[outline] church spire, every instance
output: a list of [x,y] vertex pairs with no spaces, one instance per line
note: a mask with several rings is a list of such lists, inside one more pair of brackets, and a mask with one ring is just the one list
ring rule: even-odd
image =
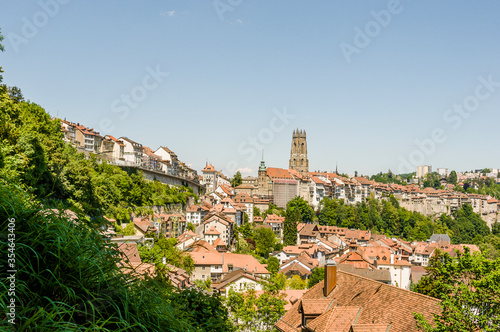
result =
[[262,151],[262,157],[259,168],[259,173],[262,172],[266,172],[267,168],[265,164],[263,150]]

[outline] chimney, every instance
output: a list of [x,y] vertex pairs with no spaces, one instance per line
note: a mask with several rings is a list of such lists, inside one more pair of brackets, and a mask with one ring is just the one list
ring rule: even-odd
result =
[[327,297],[336,286],[337,282],[337,265],[335,261],[333,260],[327,260],[325,265],[325,269],[324,284],[323,293],[324,297]]

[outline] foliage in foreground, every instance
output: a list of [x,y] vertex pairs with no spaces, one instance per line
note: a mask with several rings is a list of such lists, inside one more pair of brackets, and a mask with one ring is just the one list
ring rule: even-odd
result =
[[226,304],[229,312],[229,316],[237,330],[238,331],[260,331],[258,332],[272,331],[274,325],[284,314],[284,304],[283,295],[276,291],[265,290],[262,294],[257,295],[255,289],[250,289],[245,292],[236,292],[230,288],[227,295]]
[[463,253],[457,253],[457,257],[453,258],[447,253],[439,252],[432,257],[428,269],[430,273],[417,284],[414,290],[423,294],[441,299],[442,313],[434,318],[435,327],[425,320],[421,314],[417,314],[416,318],[421,329],[426,332],[463,331],[482,331],[491,332],[500,330],[500,259],[492,260],[486,259],[483,254],[476,253],[472,255],[468,249]]
[[[196,291],[177,293],[160,280],[137,278],[119,268],[117,264],[120,260],[119,254],[113,245],[108,244],[94,229],[81,220],[76,223],[52,211],[40,211],[40,204],[16,187],[6,184],[0,178],[0,224],[4,233],[7,228],[8,220],[15,220],[16,288],[15,292],[16,310],[15,326],[16,330],[71,331],[98,330],[107,331],[196,331],[231,330],[227,316],[218,297],[208,298]],[[6,269],[1,269],[0,310],[5,313],[11,297],[6,282]],[[3,316],[0,323],[0,329],[5,330],[13,327]],[[5,236],[0,241],[2,252],[7,253],[8,240]],[[2,267],[7,265],[7,254],[0,257]]]

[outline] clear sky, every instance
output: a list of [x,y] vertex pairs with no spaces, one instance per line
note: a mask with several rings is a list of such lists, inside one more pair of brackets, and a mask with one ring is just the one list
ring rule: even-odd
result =
[[103,1],[61,0],[22,1],[0,0],[0,25],[6,51],[0,54],[0,64],[4,70],[4,84],[21,87],[24,97],[41,105],[52,115],[92,127],[104,134],[128,137],[154,149],[162,145],[176,152],[180,159],[200,171],[207,160],[230,176],[239,168],[246,175],[256,175],[262,148],[267,166],[287,168],[293,128],[306,129],[310,170],[334,170],[337,162],[340,172],[370,174],[381,171],[408,172],[421,163],[460,171],[486,167],[500,168],[499,140],[500,110],[500,1],[494,1],[303,1],[281,0],[152,1],[126,0]]

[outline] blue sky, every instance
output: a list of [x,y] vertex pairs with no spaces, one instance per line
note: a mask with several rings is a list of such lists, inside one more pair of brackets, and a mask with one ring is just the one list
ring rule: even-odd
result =
[[20,87],[26,98],[41,105],[52,115],[81,123],[107,134],[126,136],[154,149],[163,144],[173,150],[184,161],[199,171],[207,160],[230,176],[239,168],[247,175],[257,173],[262,147],[267,166],[288,167],[292,131],[298,127],[307,131],[310,170],[334,170],[337,162],[341,172],[371,174],[383,171],[405,172],[422,163],[461,171],[485,167],[500,168],[500,155],[498,151],[500,116],[500,2],[491,0],[478,2],[462,1],[277,1],[224,0],[208,1],[84,1],[72,0],[12,1],[0,0],[0,26],[4,39],[5,52],[0,54],[0,64],[4,70],[4,83]]

